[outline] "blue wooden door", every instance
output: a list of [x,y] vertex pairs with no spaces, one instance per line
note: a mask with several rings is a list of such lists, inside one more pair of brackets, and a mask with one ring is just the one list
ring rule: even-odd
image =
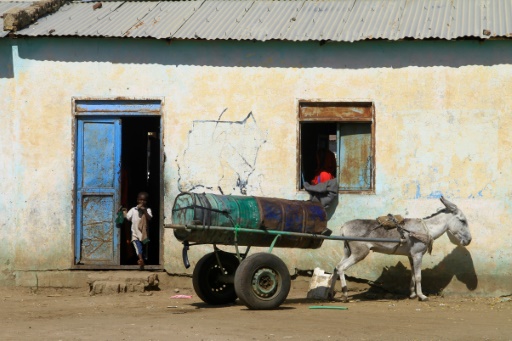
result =
[[120,232],[115,223],[115,219],[120,200],[121,141],[121,120],[117,118],[87,118],[77,120],[76,187],[76,200],[75,263],[87,265],[119,265],[119,236]]

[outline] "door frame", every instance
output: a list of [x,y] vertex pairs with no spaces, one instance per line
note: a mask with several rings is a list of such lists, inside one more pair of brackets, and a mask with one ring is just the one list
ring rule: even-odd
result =
[[139,265],[83,265],[75,264],[77,223],[76,197],[77,183],[77,148],[76,150],[78,120],[82,118],[88,118],[117,117],[121,118],[129,116],[146,117],[160,117],[160,123],[159,139],[160,145],[160,192],[159,190],[160,203],[158,210],[160,224],[159,229],[159,265],[146,265],[144,269],[153,270],[160,270],[164,268],[164,262],[163,258],[164,252],[163,234],[164,208],[164,153],[164,111],[165,97],[114,97],[110,98],[100,97],[72,97],[71,101],[72,107],[72,168],[73,175],[72,198],[72,223],[73,231],[71,235],[72,254],[71,261],[71,268],[76,269],[91,270],[95,269],[99,270],[118,269],[122,270],[133,269],[139,269]]

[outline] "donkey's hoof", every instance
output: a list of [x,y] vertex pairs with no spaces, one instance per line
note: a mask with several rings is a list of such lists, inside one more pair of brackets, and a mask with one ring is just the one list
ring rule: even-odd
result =
[[419,301],[425,302],[430,300],[429,299],[427,296],[426,296],[422,296],[424,297],[419,297]]
[[409,299],[413,299],[417,298],[417,295],[415,294],[411,294],[409,297]]

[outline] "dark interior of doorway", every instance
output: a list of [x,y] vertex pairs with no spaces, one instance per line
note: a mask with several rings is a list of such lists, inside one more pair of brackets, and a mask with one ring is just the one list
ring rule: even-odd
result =
[[[122,117],[122,147],[121,170],[121,205],[129,209],[137,205],[137,194],[143,191],[149,194],[148,207],[152,210],[153,217],[149,224],[149,236],[150,242],[144,246],[147,257],[146,265],[158,265],[160,250],[160,191],[160,117]],[[121,265],[137,265],[137,260],[135,250],[131,242],[130,222],[125,221],[122,226],[121,237],[120,259]]]
[[303,122],[301,125],[301,148],[300,152],[301,158],[301,188],[303,188],[303,182],[310,182],[314,178],[317,165],[317,160],[316,158],[317,150],[321,148],[327,148],[335,154],[337,153],[336,148],[336,139],[335,141],[337,127],[336,123],[328,122]]

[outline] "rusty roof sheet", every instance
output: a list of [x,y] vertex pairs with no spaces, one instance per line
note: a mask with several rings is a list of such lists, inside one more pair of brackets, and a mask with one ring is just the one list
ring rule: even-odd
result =
[[404,39],[454,39],[464,37],[473,37],[484,39],[495,37],[512,38],[512,0],[295,0],[282,1],[263,0],[197,0],[193,1],[103,1],[101,8],[93,9],[94,2],[70,2],[61,7],[57,12],[39,19],[37,23],[17,32],[18,36],[128,37],[136,38],[234,40],[345,41],[349,42],[373,39],[399,40]]

